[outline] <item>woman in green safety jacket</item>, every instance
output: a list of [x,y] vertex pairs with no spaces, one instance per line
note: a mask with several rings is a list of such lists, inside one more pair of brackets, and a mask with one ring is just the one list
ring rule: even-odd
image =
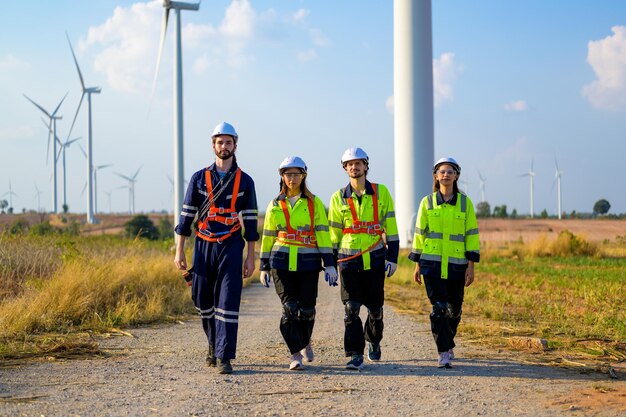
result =
[[282,302],[283,312],[280,323],[280,330],[291,354],[289,370],[303,370],[303,357],[309,362],[313,361],[314,356],[310,341],[314,325],[319,273],[324,265],[326,282],[332,286],[337,286],[337,275],[330,237],[327,215],[322,201],[307,189],[305,181],[307,173],[307,167],[301,157],[287,157],[280,165],[279,172],[281,179],[279,196],[270,202],[265,214],[260,261],[260,281],[265,287],[269,287],[270,277],[274,277],[275,289]]
[[427,295],[432,305],[432,310],[430,314],[431,328],[438,350],[438,364],[440,368],[450,368],[454,357],[455,337],[461,317],[464,289],[474,281],[474,263],[480,260],[480,244],[477,221],[473,205],[469,197],[459,191],[457,182],[461,172],[460,165],[452,158],[442,158],[433,166],[433,194],[424,197],[420,204],[417,216],[413,244],[409,259],[415,262],[414,280],[421,285],[423,277]]

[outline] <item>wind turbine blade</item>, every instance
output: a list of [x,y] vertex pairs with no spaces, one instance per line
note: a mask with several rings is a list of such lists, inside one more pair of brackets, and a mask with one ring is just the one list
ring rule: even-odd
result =
[[102,169],[113,166],[113,164],[106,164],[104,165],[100,165],[95,168],[97,169]]
[[50,140],[53,132],[50,125],[42,118],[42,121],[46,127],[48,131],[48,139],[46,157],[46,165],[48,162],[50,146]]
[[142,168],[142,166],[140,166],[140,167],[132,177],[133,182],[136,178],[138,174]]
[[86,181],[82,189],[81,193],[81,197],[83,197],[85,190],[87,186],[87,182]]
[[78,73],[82,88],[82,89],[84,93],[85,87],[84,80],[78,63],[68,34],[66,33],[66,37],[68,41],[75,65]]
[[534,172],[533,171],[534,157],[531,157],[531,159],[530,172]]
[[75,115],[68,133],[68,135],[67,137],[69,138],[71,134],[75,123],[79,113],[85,94],[85,92],[83,91],[76,110]]
[[159,48],[158,55],[153,83],[151,97],[151,102],[154,97],[159,70],[161,60],[162,56],[167,29],[169,16],[170,8],[166,6],[164,12],[161,28],[160,44]]
[[81,137],[77,137],[77,138],[70,140],[66,140],[65,144],[64,145],[64,146],[68,146],[73,143],[81,139]]
[[559,169],[559,168],[556,156],[555,154],[554,158],[556,170],[558,173]]
[[66,93],[52,114],[51,118],[52,117],[54,117],[59,109],[63,102],[67,96],[69,92],[66,92]]
[[[55,163],[57,163],[61,155],[63,148],[63,147],[62,145],[59,149],[55,158]],[[57,139],[58,141],[58,138]]]
[[44,108],[35,102],[27,96],[24,93],[23,96],[38,108],[45,114],[49,117],[52,117]]
[[87,155],[84,149],[80,143],[78,145],[85,158],[87,158]]
[[119,173],[115,172],[114,172],[115,174],[128,181],[132,182],[134,180],[130,178],[129,177]]

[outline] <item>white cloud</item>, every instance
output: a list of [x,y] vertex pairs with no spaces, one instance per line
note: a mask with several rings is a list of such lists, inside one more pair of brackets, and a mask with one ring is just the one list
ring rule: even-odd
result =
[[[462,72],[462,67],[455,63],[453,53],[443,53],[439,58],[433,59],[433,77],[434,99],[434,106],[437,107],[447,101],[453,101],[453,83],[456,79],[458,73]],[[390,95],[385,102],[385,106],[390,113],[394,113],[394,97]]]
[[233,0],[230,6],[227,8],[225,17],[222,22],[219,28],[220,32],[227,37],[240,38],[249,38],[253,36],[254,32],[255,21],[257,16],[250,3],[249,0]]
[[292,15],[292,18],[294,22],[302,21],[310,14],[310,10],[306,9],[300,9]]
[[311,37],[312,43],[316,46],[321,47],[325,47],[330,45],[330,40],[323,34],[321,30],[317,29],[310,29],[309,32]]
[[307,62],[312,60],[316,58],[317,54],[315,49],[310,49],[306,51],[298,51],[296,55],[299,62]]
[[528,107],[526,101],[522,100],[518,100],[505,104],[503,108],[507,111],[520,112],[527,110]]
[[434,105],[437,107],[447,101],[452,101],[454,97],[453,83],[456,79],[458,73],[462,71],[461,67],[457,66],[454,60],[456,56],[452,53],[443,53],[440,57],[433,60],[433,73],[434,95]]
[[0,58],[0,71],[23,70],[29,69],[32,67],[28,63],[21,60],[17,58],[11,54],[7,54],[4,58]]
[[97,47],[101,50],[96,54],[93,65],[95,71],[104,75],[109,85],[115,90],[127,92],[135,92],[141,90],[148,90],[151,85],[159,42],[159,34],[163,11],[162,3],[155,1],[148,3],[135,3],[130,8],[116,7],[112,16],[105,21],[102,25],[89,28],[87,38],[79,43],[79,50],[85,51]]
[[597,79],[582,88],[582,95],[588,99],[594,108],[612,110],[618,110],[626,108],[626,26],[615,26],[611,29],[614,34],[598,41],[589,41],[587,60],[595,72]]

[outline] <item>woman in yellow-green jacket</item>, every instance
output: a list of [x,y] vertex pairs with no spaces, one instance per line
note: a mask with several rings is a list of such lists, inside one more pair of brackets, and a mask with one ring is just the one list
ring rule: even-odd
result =
[[269,287],[270,279],[274,277],[275,289],[282,302],[283,312],[280,323],[280,330],[291,354],[289,370],[303,370],[303,357],[310,363],[314,357],[310,341],[314,325],[319,272],[324,268],[326,281],[332,286],[337,286],[337,276],[330,238],[328,222],[325,208],[321,200],[310,192],[306,186],[307,165],[300,157],[287,157],[279,166],[279,174],[281,178],[279,195],[269,203],[265,216],[261,249],[260,280],[264,286]]
[[474,263],[480,261],[480,245],[477,221],[473,205],[469,197],[459,191],[457,182],[461,172],[460,165],[451,157],[439,159],[433,168],[433,193],[424,197],[421,202],[417,216],[412,251],[408,257],[416,263],[414,274],[414,280],[421,285],[423,278],[427,294],[432,306],[430,317],[432,333],[436,343],[438,352],[438,364],[440,368],[451,368],[454,357],[455,337],[461,318],[464,289],[474,281]]

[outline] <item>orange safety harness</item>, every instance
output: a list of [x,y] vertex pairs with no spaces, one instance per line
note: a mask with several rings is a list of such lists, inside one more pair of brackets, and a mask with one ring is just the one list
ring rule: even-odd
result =
[[314,204],[311,198],[307,198],[308,206],[310,217],[310,226],[308,231],[296,230],[291,226],[289,213],[285,199],[278,201],[281,207],[285,217],[287,231],[278,231],[278,240],[282,243],[290,245],[314,248],[318,247],[314,229]]
[[[205,172],[205,176],[207,187],[208,201],[211,202],[205,219],[198,222],[198,230],[195,234],[199,237],[210,242],[216,242],[221,243],[242,227],[235,206],[239,191],[241,176],[241,169],[237,168],[235,175],[230,208],[216,207],[213,200],[213,188],[211,178],[211,172],[208,168]],[[208,231],[208,221],[215,221],[230,226],[234,226],[226,233],[222,234],[218,234]]]
[[382,239],[383,231],[379,221],[377,188],[378,189],[377,184],[372,183],[374,193],[372,197],[373,203],[373,214],[374,220],[371,222],[361,222],[358,218],[355,206],[352,197],[346,198],[352,215],[352,226],[350,227],[343,228],[343,234],[366,234],[374,236],[378,234],[379,238],[372,246],[358,253],[345,258],[339,259],[336,261],[339,263],[345,262],[356,258],[372,250],[381,243]]

